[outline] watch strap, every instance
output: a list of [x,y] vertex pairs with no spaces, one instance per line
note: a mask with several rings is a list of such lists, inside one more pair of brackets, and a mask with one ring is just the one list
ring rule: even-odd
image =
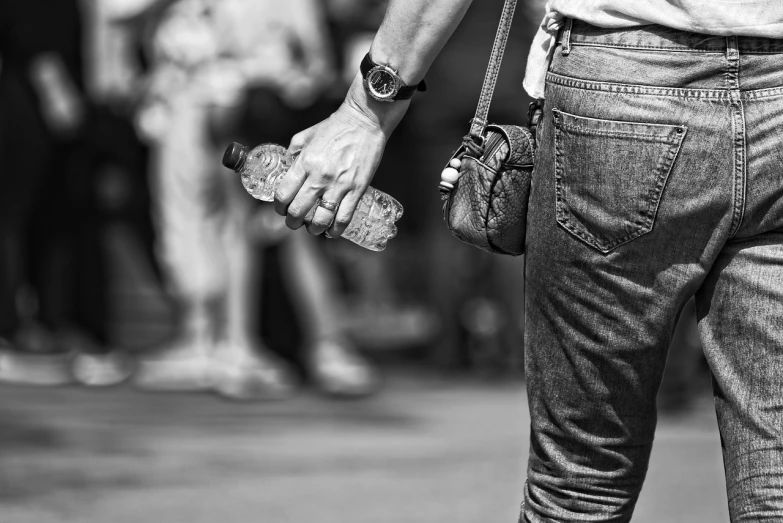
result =
[[[418,91],[426,91],[426,82],[423,80],[417,84],[412,86],[404,85],[400,87],[397,93],[393,98],[393,100],[406,100],[411,98]],[[360,70],[363,77],[366,77],[371,70],[379,65],[372,60],[368,52],[364,57],[360,65]]]

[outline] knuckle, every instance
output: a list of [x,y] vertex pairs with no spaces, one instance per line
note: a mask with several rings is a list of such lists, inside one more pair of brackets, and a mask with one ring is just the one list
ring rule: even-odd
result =
[[297,146],[303,144],[305,139],[305,135],[303,132],[299,132],[292,137],[290,143],[291,146]]
[[304,172],[311,176],[316,175],[320,175],[320,167],[322,163],[318,157],[313,155],[306,155],[304,156],[300,156],[300,161]]

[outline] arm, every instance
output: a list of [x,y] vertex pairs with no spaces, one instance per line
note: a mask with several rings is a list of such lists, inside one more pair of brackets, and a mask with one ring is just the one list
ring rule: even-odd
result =
[[[326,120],[294,136],[289,150],[300,153],[293,166],[277,190],[275,208],[278,213],[286,216],[286,224],[293,229],[299,228],[319,197],[340,203],[336,213],[319,207],[306,227],[311,234],[322,234],[326,229],[333,238],[340,236],[348,224],[358,203],[374,175],[389,137],[407,110],[411,100],[390,103],[378,102],[365,93],[361,76],[358,72],[340,109]],[[465,14],[472,0],[391,0],[383,22],[373,42],[370,52],[374,62],[391,64],[409,86],[420,81]]]

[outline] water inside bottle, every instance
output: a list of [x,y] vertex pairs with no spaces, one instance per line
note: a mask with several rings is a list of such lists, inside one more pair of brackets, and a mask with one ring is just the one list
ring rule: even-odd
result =
[[255,198],[264,201],[273,201],[275,190],[280,181],[293,163],[292,157],[284,147],[274,144],[263,144],[250,151],[241,172],[241,180],[248,193]]
[[374,251],[380,251],[386,248],[388,241],[396,236],[397,232],[396,221],[400,219],[403,213],[403,208],[397,200],[373,187],[369,187],[359,204],[349,225],[341,237],[348,239],[361,246]]

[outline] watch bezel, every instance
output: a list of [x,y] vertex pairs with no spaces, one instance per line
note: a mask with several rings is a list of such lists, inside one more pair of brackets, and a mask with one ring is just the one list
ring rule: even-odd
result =
[[[384,102],[392,102],[399,92],[400,88],[404,85],[398,73],[389,66],[378,64],[373,67],[364,77],[364,82],[366,90],[374,100]],[[381,74],[390,76],[393,81],[393,90],[389,93],[380,93],[376,91],[371,80],[374,77]]]

